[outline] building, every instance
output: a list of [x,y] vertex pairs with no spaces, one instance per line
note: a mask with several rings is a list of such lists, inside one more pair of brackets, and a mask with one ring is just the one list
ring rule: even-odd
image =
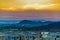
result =
[[1,32],[0,33],[0,40],[60,40],[60,32],[46,32],[34,31],[26,31],[14,30],[7,30],[9,31]]

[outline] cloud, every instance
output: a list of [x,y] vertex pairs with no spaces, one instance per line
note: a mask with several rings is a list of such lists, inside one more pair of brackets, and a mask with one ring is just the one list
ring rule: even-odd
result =
[[13,11],[13,8],[17,8],[14,10],[19,9],[30,9],[28,8],[33,9],[39,9],[40,10],[42,9],[45,10],[43,9],[47,10],[45,9],[49,10],[47,9],[51,10],[49,9],[54,10],[52,9],[57,10],[59,10],[60,8],[60,4],[59,6],[60,2],[59,4],[60,1],[59,0],[55,1],[57,0],[32,0],[34,1],[30,0],[0,0],[0,9],[3,8],[1,9],[5,8],[9,10],[12,10],[10,9],[11,7]]

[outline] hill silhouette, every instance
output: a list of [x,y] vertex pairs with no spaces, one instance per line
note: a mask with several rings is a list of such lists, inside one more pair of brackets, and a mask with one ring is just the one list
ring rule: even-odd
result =
[[42,30],[46,30],[55,31],[60,31],[60,22],[56,22],[46,25],[45,25],[38,27]]
[[28,20],[21,20],[23,21],[19,22],[19,24],[31,24],[36,23],[36,22]]
[[41,21],[43,20],[37,21],[27,20],[23,20],[17,24],[21,27],[37,27],[35,26],[39,27],[38,26],[46,25],[52,23],[51,21]]
[[43,20],[37,21],[27,20],[24,20],[20,21],[18,23],[14,24],[0,24],[0,29],[18,29],[23,28],[25,30],[45,30],[56,29],[60,29],[60,22],[58,20],[58,22],[46,21],[41,21]]

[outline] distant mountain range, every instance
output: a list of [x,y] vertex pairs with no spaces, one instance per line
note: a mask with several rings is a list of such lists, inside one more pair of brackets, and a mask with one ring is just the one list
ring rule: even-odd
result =
[[1,21],[0,26],[0,27],[11,26],[23,27],[33,27],[37,26],[38,27],[39,26],[46,25],[54,22],[50,21],[41,21],[43,20],[38,21],[26,20],[20,20],[20,21],[16,23],[16,21],[14,24],[12,20],[12,23],[8,22],[7,24],[7,20],[5,24],[4,22],[6,21],[4,20],[3,24]]
[[17,23],[7,24],[9,23],[4,24],[6,23],[2,24],[0,22],[0,29],[4,29],[8,28],[6,29],[18,28],[32,28],[35,29],[33,28],[37,29],[46,30],[53,29],[51,30],[56,29],[60,29],[60,21],[55,21],[57,22],[53,21],[49,21],[43,20],[44,21],[40,20],[38,21],[28,20],[22,20]]
[[37,21],[27,20],[23,20],[17,24],[22,27],[35,27],[38,26],[36,27],[40,26],[52,23],[51,21]]

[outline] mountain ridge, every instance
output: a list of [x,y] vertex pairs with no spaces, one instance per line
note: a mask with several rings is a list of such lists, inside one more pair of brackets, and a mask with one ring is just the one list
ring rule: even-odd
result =
[[[10,29],[23,28],[34,28],[32,29],[36,28],[37,30],[37,28],[41,29],[45,29],[44,30],[48,28],[47,27],[49,28],[47,29],[50,29],[52,28],[47,26],[47,24],[48,25],[52,24],[51,25],[55,23],[57,23],[58,22],[49,21],[43,21],[45,20],[41,21],[43,20],[37,21],[27,20],[23,20],[21,21],[17,22],[19,23],[13,24],[0,24],[0,29]],[[60,22],[58,20],[59,24]],[[55,25],[56,25],[57,24],[55,24]],[[54,28],[54,27],[53,26],[53,28]]]

